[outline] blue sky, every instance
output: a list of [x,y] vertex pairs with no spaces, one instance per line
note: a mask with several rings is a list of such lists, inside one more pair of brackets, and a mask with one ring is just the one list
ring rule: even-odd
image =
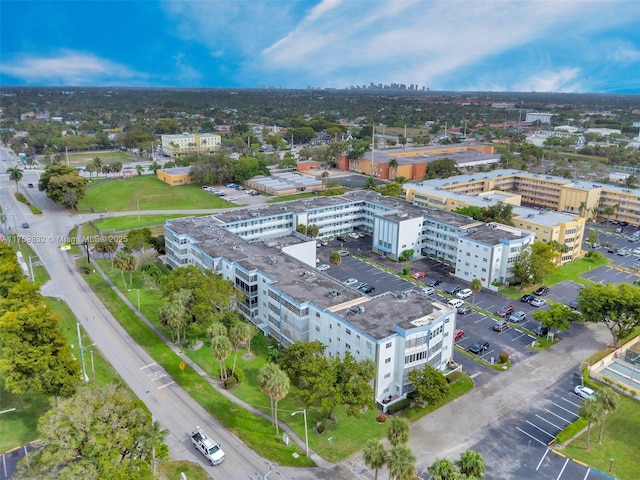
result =
[[154,1],[150,0],[18,1],[0,0],[0,85],[65,86],[220,87],[254,87],[269,86],[287,88],[327,87],[344,88],[354,85],[403,83],[429,87],[434,90],[640,93],[640,0],[323,0],[319,1],[245,0]]

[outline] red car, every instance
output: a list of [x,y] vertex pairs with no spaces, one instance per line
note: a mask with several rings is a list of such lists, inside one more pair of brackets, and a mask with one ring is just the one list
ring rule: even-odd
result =
[[460,329],[456,329],[454,332],[454,341],[456,341],[464,337],[464,330]]
[[422,271],[414,273],[411,277],[412,279],[417,280],[421,279],[426,277],[426,272],[420,272]]
[[497,315],[505,318],[509,316],[514,313],[515,308],[511,305],[506,305],[497,311]]

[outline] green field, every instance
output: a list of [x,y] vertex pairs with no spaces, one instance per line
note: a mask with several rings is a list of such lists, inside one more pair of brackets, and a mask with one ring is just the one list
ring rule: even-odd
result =
[[139,217],[135,215],[116,217],[112,217],[106,218],[101,221],[97,220],[93,222],[95,226],[99,228],[102,232],[110,231],[110,232],[136,229],[140,228],[156,226],[163,226],[166,220],[176,218],[185,217],[185,214],[171,214],[165,215],[153,214],[151,215],[142,215]]
[[113,179],[88,190],[85,197],[79,203],[79,210],[91,210],[97,213],[102,212],[160,210],[179,210],[229,208],[238,206],[203,190],[195,184],[172,187],[160,181],[154,176],[145,175],[122,179]]
[[[99,157],[101,161],[105,164],[116,162],[121,162],[124,164],[131,162],[139,162],[147,159],[128,152],[124,152],[117,150],[105,150],[103,151],[93,151],[68,153],[69,165],[73,167],[85,166],[95,158]],[[66,164],[66,156],[63,152],[61,163]]]

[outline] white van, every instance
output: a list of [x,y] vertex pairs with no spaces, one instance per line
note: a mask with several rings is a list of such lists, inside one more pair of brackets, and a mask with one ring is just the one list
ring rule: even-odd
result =
[[448,301],[448,305],[457,309],[458,308],[463,305],[464,305],[464,301],[460,299],[456,298]]

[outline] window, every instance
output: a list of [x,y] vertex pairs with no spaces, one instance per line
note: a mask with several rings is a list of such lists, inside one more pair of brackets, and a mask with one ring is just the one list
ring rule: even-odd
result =
[[391,358],[390,357],[385,359],[385,364],[387,364],[391,362]]
[[385,379],[389,378],[391,375],[391,373],[386,373],[384,376]]
[[386,345],[386,347],[387,349],[392,347],[392,342],[388,342]]

